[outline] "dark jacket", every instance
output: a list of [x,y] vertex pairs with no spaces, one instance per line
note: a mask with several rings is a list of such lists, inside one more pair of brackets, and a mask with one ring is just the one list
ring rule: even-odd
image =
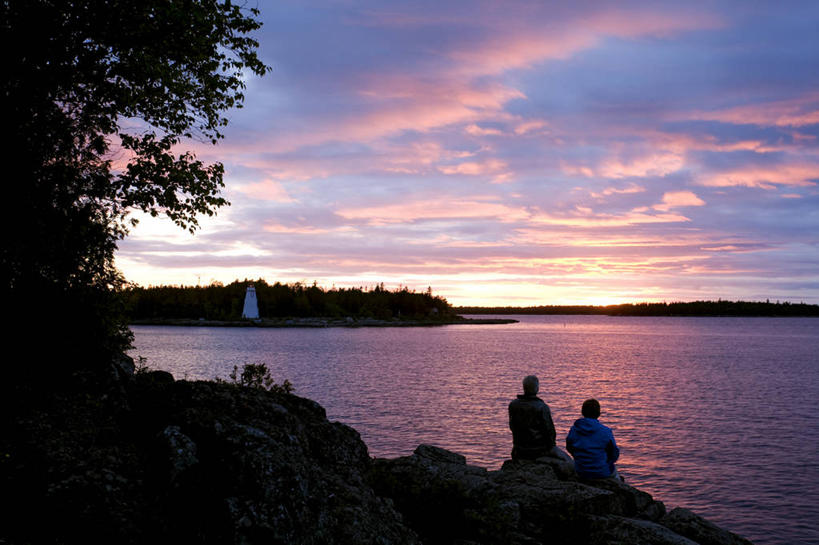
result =
[[611,476],[615,469],[614,464],[619,457],[619,450],[617,446],[611,429],[603,425],[596,419],[583,417],[575,421],[566,439],[566,447],[575,459],[575,470],[580,477],[593,478],[606,478]]
[[548,405],[535,395],[519,395],[509,405],[509,426],[513,435],[513,444],[512,459],[532,459],[548,455],[555,445],[555,430],[550,411]]

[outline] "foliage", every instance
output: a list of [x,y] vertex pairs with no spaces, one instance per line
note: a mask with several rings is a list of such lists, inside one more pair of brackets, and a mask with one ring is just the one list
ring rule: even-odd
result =
[[184,229],[195,230],[198,214],[210,215],[227,202],[218,194],[223,184],[223,166],[204,163],[178,147],[191,138],[210,145],[223,137],[226,110],[241,105],[247,74],[264,74],[267,68],[256,55],[257,43],[247,35],[259,27],[257,10],[236,6],[229,0],[82,0],[5,0],[1,7],[5,65],[2,89],[4,100],[4,126],[12,138],[4,149],[6,166],[14,171],[4,189],[16,213],[3,215],[3,231],[9,234],[0,251],[0,284],[23,321],[36,319],[44,311],[67,320],[68,332],[52,345],[75,349],[77,357],[98,348],[99,356],[121,350],[129,343],[129,334],[112,294],[124,283],[113,261],[116,244],[134,223],[128,213],[136,208],[153,216],[164,214]]
[[773,303],[769,301],[763,302],[729,301],[721,300],[715,301],[675,302],[625,304],[604,306],[545,306],[519,307],[457,307],[457,312],[465,314],[491,314],[548,315],[608,315],[631,316],[801,316],[819,316],[819,306],[800,303],[779,302]]
[[133,319],[175,318],[221,320],[240,320],[247,285],[252,283],[255,287],[260,315],[267,318],[280,317],[344,317],[389,319],[396,318],[429,319],[450,317],[454,315],[452,308],[444,298],[433,295],[431,289],[420,293],[404,288],[388,291],[382,284],[369,289],[361,288],[339,288],[325,289],[315,285],[308,286],[298,283],[290,285],[278,283],[271,285],[260,279],[255,281],[236,281],[226,286],[216,284],[202,287],[169,286],[147,287],[131,286],[122,291],[128,316]]
[[150,373],[153,369],[147,364],[147,358],[138,354],[135,364],[134,373],[136,375],[142,375]]
[[265,390],[271,392],[289,394],[293,392],[295,387],[286,378],[282,384],[277,384],[271,375],[270,371],[264,363],[256,364],[244,364],[240,373],[237,365],[234,365],[233,369],[229,376],[232,382],[242,386]]

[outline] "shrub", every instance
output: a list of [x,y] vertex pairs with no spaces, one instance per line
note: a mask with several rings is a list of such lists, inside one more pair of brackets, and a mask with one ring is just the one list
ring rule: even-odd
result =
[[280,384],[276,383],[265,363],[258,363],[256,364],[247,364],[243,365],[240,373],[238,366],[234,365],[233,370],[229,375],[232,383],[244,386],[272,392],[289,394],[293,392],[294,388],[291,382],[286,379]]

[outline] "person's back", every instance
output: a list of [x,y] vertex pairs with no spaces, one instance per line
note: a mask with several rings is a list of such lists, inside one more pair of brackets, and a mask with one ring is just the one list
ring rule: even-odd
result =
[[575,469],[579,477],[594,479],[602,478],[619,477],[614,465],[619,457],[619,449],[616,444],[612,430],[599,422],[600,408],[599,402],[593,399],[588,399],[583,405],[582,413],[584,417],[575,421],[566,439],[566,448],[575,459]]
[[543,456],[553,455],[556,434],[548,405],[536,396],[539,387],[537,377],[529,376],[523,380],[524,394],[511,401],[509,405],[509,426],[513,435],[513,444],[512,459],[533,459]]

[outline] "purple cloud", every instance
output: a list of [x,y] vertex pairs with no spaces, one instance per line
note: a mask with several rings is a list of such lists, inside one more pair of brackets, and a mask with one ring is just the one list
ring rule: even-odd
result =
[[148,221],[121,244],[117,260],[128,278],[143,284],[184,283],[262,276],[271,281],[316,281],[325,285],[400,284],[422,289],[429,285],[456,304],[543,304],[708,298],[785,299],[819,303],[819,106],[819,37],[815,34],[819,6],[808,1],[785,11],[774,4],[632,2],[550,6],[528,3],[483,3],[283,2],[264,7],[260,52],[274,71],[263,80],[249,80],[245,108],[234,113],[225,142],[214,148],[193,144],[200,158],[225,162],[228,198],[234,203],[194,237],[174,232],[172,225]]

